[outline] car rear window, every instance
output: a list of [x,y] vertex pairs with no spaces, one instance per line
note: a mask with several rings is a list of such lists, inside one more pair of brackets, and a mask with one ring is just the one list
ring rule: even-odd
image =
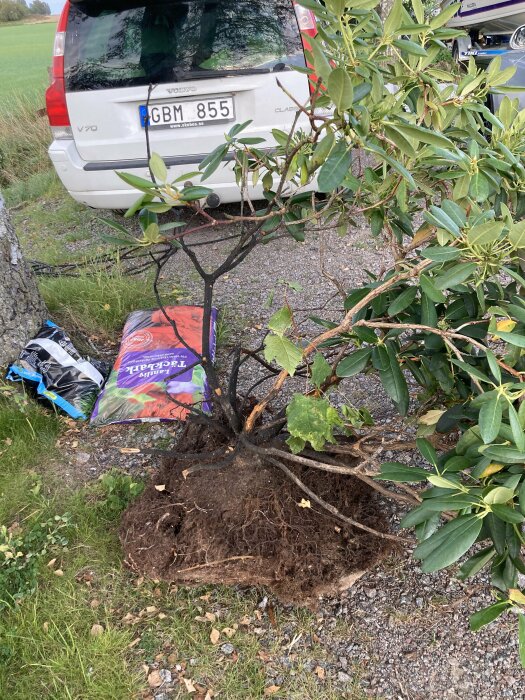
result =
[[293,65],[304,65],[304,57],[298,25],[291,0],[218,0],[210,2],[199,0],[176,1],[141,4],[134,2],[104,3],[104,10],[95,1],[71,5],[66,35],[65,54],[66,90],[77,91],[184,81],[242,73],[278,71]]

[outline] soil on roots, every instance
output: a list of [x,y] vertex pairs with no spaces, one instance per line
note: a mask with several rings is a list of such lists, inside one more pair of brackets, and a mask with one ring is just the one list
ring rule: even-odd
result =
[[[393,544],[354,527],[346,526],[313,502],[308,506],[305,494],[276,467],[265,464],[252,452],[242,452],[227,466],[220,469],[198,471],[185,478],[183,471],[202,462],[197,455],[190,459],[165,459],[156,478],[124,514],[120,533],[127,564],[135,570],[150,577],[183,584],[230,584],[268,587],[282,602],[313,605],[320,595],[336,593],[346,588],[390,550]],[[316,493],[346,516],[382,532],[389,531],[383,503],[372,489],[353,477],[294,467],[295,474]],[[202,439],[197,439],[192,446],[192,454],[203,448]]]

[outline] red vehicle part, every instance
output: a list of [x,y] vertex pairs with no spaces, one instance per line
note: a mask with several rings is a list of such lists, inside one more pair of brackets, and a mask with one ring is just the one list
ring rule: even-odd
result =
[[[300,5],[294,1],[294,7],[301,35],[302,42],[305,52],[311,52],[311,45],[307,37],[315,37],[317,33],[316,19],[312,11]],[[317,78],[312,72],[309,76],[309,82],[310,92],[313,93],[315,89],[315,85]],[[308,68],[313,69],[312,65],[307,59],[307,64]]]
[[65,127],[70,127],[70,122],[66,100],[64,74],[64,56],[65,34],[67,26],[70,1],[66,1],[59,19],[56,32],[53,52],[52,75],[52,81],[46,92],[46,107],[49,123],[52,129],[58,128],[63,131]]

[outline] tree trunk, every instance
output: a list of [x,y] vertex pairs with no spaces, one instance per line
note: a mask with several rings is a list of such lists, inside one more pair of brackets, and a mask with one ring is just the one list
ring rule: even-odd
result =
[[394,0],[381,0],[380,7],[380,15],[383,20],[387,17],[394,3]]
[[0,195],[0,368],[4,367],[8,362],[15,359],[24,345],[37,331],[46,315],[46,307],[38,289],[35,277],[29,266],[24,261],[18,240],[11,224],[9,215]]

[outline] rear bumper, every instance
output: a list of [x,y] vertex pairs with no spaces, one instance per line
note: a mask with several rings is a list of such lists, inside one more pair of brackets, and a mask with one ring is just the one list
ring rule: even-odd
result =
[[[106,209],[127,209],[137,200],[141,193],[128,185],[118,177],[115,171],[131,172],[139,177],[150,178],[146,159],[131,161],[103,161],[92,163],[84,161],[77,151],[74,140],[54,140],[49,149],[49,155],[58,175],[66,189],[75,200],[90,207]],[[240,202],[240,190],[235,180],[231,159],[223,163],[204,184],[211,189],[220,197],[221,203]],[[166,159],[171,180],[196,170],[198,165],[204,158],[206,153]],[[249,188],[249,196],[254,199],[262,199],[262,185]],[[190,178],[194,184],[199,184],[199,178]]]

